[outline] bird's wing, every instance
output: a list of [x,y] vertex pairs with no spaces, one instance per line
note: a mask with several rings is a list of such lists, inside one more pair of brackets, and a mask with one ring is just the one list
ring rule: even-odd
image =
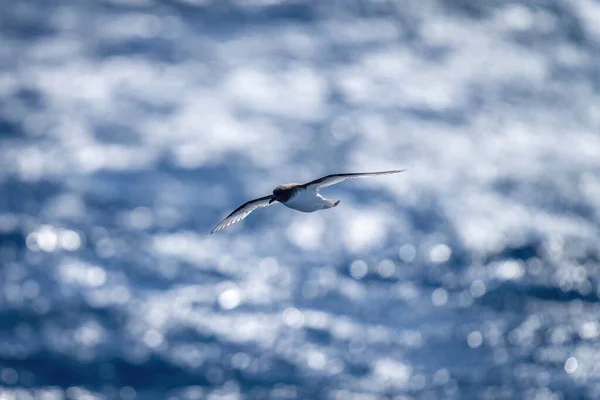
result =
[[398,173],[405,171],[406,170],[391,170],[389,171],[372,172],[364,173],[356,173],[336,174],[328,175],[310,182],[303,184],[302,187],[308,188],[318,192],[320,188],[330,186],[339,183],[348,179],[370,176],[376,176],[393,174]]
[[253,211],[259,208],[265,207],[269,205],[269,201],[272,199],[272,195],[268,195],[263,197],[248,201],[239,207],[230,214],[224,219],[216,226],[212,229],[211,234],[215,232],[219,231],[231,225],[240,221],[245,218]]

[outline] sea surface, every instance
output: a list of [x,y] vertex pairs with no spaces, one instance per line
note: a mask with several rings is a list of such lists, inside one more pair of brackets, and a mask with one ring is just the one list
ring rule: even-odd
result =
[[[1,0],[0,10],[0,399],[244,400],[600,399],[600,2],[592,0],[483,1],[307,0]],[[335,209],[305,215],[278,205],[256,211],[245,220],[215,234],[208,233],[227,214],[247,200],[269,194],[278,183],[308,181],[327,174],[407,168],[403,174],[348,181],[321,191],[328,198],[342,200]]]

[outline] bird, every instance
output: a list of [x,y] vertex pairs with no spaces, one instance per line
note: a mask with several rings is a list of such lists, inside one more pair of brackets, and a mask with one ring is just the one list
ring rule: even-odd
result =
[[320,189],[326,187],[334,185],[349,179],[363,177],[389,175],[404,172],[405,168],[401,170],[393,170],[374,172],[331,174],[303,184],[297,183],[291,183],[279,185],[268,195],[251,200],[243,204],[232,212],[212,229],[210,234],[217,232],[229,226],[242,220],[255,210],[261,208],[266,207],[274,203],[280,203],[289,208],[302,212],[309,213],[325,209],[336,207],[340,202],[340,200],[332,200],[325,198],[319,193]]

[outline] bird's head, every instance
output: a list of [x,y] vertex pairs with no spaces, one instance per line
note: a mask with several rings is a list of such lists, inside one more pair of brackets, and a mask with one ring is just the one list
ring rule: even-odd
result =
[[283,203],[287,202],[294,194],[298,185],[299,184],[286,184],[277,186],[273,191],[272,196],[269,204],[276,201]]
[[270,198],[269,204],[273,203],[275,201],[281,201],[282,190],[279,188],[275,188],[273,191],[272,196],[271,200]]
[[272,197],[269,204],[276,201],[283,203],[287,202],[298,190],[299,184],[293,183],[287,183],[289,184],[278,185],[273,191]]

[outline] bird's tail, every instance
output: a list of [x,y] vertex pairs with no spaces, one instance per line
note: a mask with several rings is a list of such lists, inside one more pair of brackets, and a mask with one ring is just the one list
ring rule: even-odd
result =
[[340,203],[340,200],[326,200],[325,203],[325,208],[332,208],[336,206]]

